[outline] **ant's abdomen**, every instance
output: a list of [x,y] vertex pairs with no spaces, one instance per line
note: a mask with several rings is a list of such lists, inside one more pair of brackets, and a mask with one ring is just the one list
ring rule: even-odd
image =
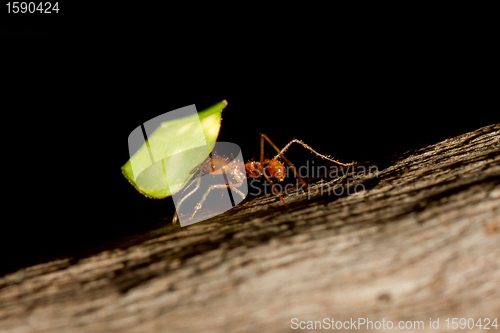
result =
[[278,181],[282,181],[286,178],[286,173],[284,165],[280,162],[275,160],[270,160],[266,168],[266,169],[269,173],[270,176],[278,180]]

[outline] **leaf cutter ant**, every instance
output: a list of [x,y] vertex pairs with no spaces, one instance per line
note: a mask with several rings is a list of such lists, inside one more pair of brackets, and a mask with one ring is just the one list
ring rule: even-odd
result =
[[[243,184],[245,177],[252,178],[257,178],[264,176],[271,186],[273,192],[277,195],[287,209],[289,207],[273,183],[272,178],[278,181],[283,181],[286,176],[286,170],[284,164],[277,158],[281,158],[290,168],[297,179],[305,188],[310,187],[299,174],[291,162],[284,156],[284,152],[294,143],[298,143],[303,147],[307,149],[320,158],[325,159],[343,166],[351,166],[355,163],[344,163],[334,160],[327,155],[320,154],[302,141],[297,139],[293,139],[280,150],[266,135],[261,133],[260,136],[260,158],[258,162],[252,159],[244,164],[235,160],[231,161],[221,156],[212,153],[205,161],[190,173],[195,173],[194,179],[187,185],[186,185],[181,193],[181,197],[192,184],[196,183],[195,188],[180,199],[177,204],[177,210],[173,218],[173,224],[177,223],[178,219],[177,212],[184,201],[199,189],[202,176],[207,174],[218,175],[223,174],[226,181],[224,184],[215,184],[210,186],[204,194],[200,201],[196,206],[191,216],[191,220],[196,213],[202,206],[210,192],[214,189],[219,189],[230,188],[245,199],[245,195],[236,188]],[[264,147],[266,140],[277,153],[272,159],[264,158]],[[227,176],[228,173],[235,182],[231,182]]]

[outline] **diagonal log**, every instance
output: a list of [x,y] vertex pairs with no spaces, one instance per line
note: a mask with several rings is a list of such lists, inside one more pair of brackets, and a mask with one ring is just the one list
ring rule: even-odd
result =
[[428,318],[440,319],[440,329],[446,329],[445,318],[494,318],[500,313],[500,125],[496,124],[387,159],[358,165],[339,178],[327,178],[312,185],[310,193],[295,192],[284,198],[291,206],[286,211],[274,195],[254,198],[211,220],[184,228],[169,225],[141,236],[138,241],[84,258],[71,258],[56,260],[18,270],[0,278],[0,332],[291,332],[291,319],[321,321],[325,318],[340,320],[367,318],[373,321],[424,321],[424,331],[431,331]]

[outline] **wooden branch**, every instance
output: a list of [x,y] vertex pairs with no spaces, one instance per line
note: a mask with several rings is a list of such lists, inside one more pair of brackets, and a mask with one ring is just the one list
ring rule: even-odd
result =
[[418,331],[439,331],[429,328],[429,318],[440,319],[440,330],[446,330],[445,318],[500,318],[500,123],[382,161],[377,161],[350,168],[343,177],[317,182],[312,188],[317,194],[295,193],[285,197],[291,208],[286,211],[275,196],[266,196],[249,200],[229,211],[206,222],[184,228],[168,225],[161,229],[139,236],[132,246],[107,251],[78,260],[70,258],[48,262],[19,270],[0,278],[0,332],[289,332],[292,318],[305,321],[342,320],[365,318],[374,321],[423,321],[426,329]]

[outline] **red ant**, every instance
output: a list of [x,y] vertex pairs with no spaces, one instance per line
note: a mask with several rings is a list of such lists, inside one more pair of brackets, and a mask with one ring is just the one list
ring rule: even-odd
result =
[[[196,206],[191,216],[191,220],[196,213],[202,206],[210,191],[217,188],[230,188],[237,193],[244,199],[246,195],[236,188],[243,184],[245,177],[252,178],[257,178],[264,176],[271,186],[274,193],[279,196],[285,207],[290,208],[275,186],[271,178],[281,181],[285,180],[286,174],[285,165],[277,158],[282,158],[284,162],[288,165],[293,172],[295,176],[304,187],[310,187],[298,173],[293,165],[284,155],[284,153],[292,143],[298,143],[319,157],[333,162],[343,166],[351,166],[355,163],[343,163],[332,159],[328,156],[319,153],[300,140],[296,139],[292,140],[280,150],[266,135],[261,133],[260,136],[260,161],[257,162],[252,159],[244,164],[236,160],[230,162],[225,158],[221,156],[211,154],[201,165],[194,169],[191,173],[196,173],[195,179],[188,184],[181,193],[181,195],[195,182],[197,183],[194,189],[179,200],[177,204],[177,212],[185,200],[199,189],[202,176],[208,174],[216,175],[227,174],[231,175],[235,183],[230,182],[226,176],[226,184],[215,184],[210,186]],[[265,140],[279,153],[271,159],[264,158],[264,146]],[[173,224],[177,223],[178,216],[176,212],[173,218]]]

